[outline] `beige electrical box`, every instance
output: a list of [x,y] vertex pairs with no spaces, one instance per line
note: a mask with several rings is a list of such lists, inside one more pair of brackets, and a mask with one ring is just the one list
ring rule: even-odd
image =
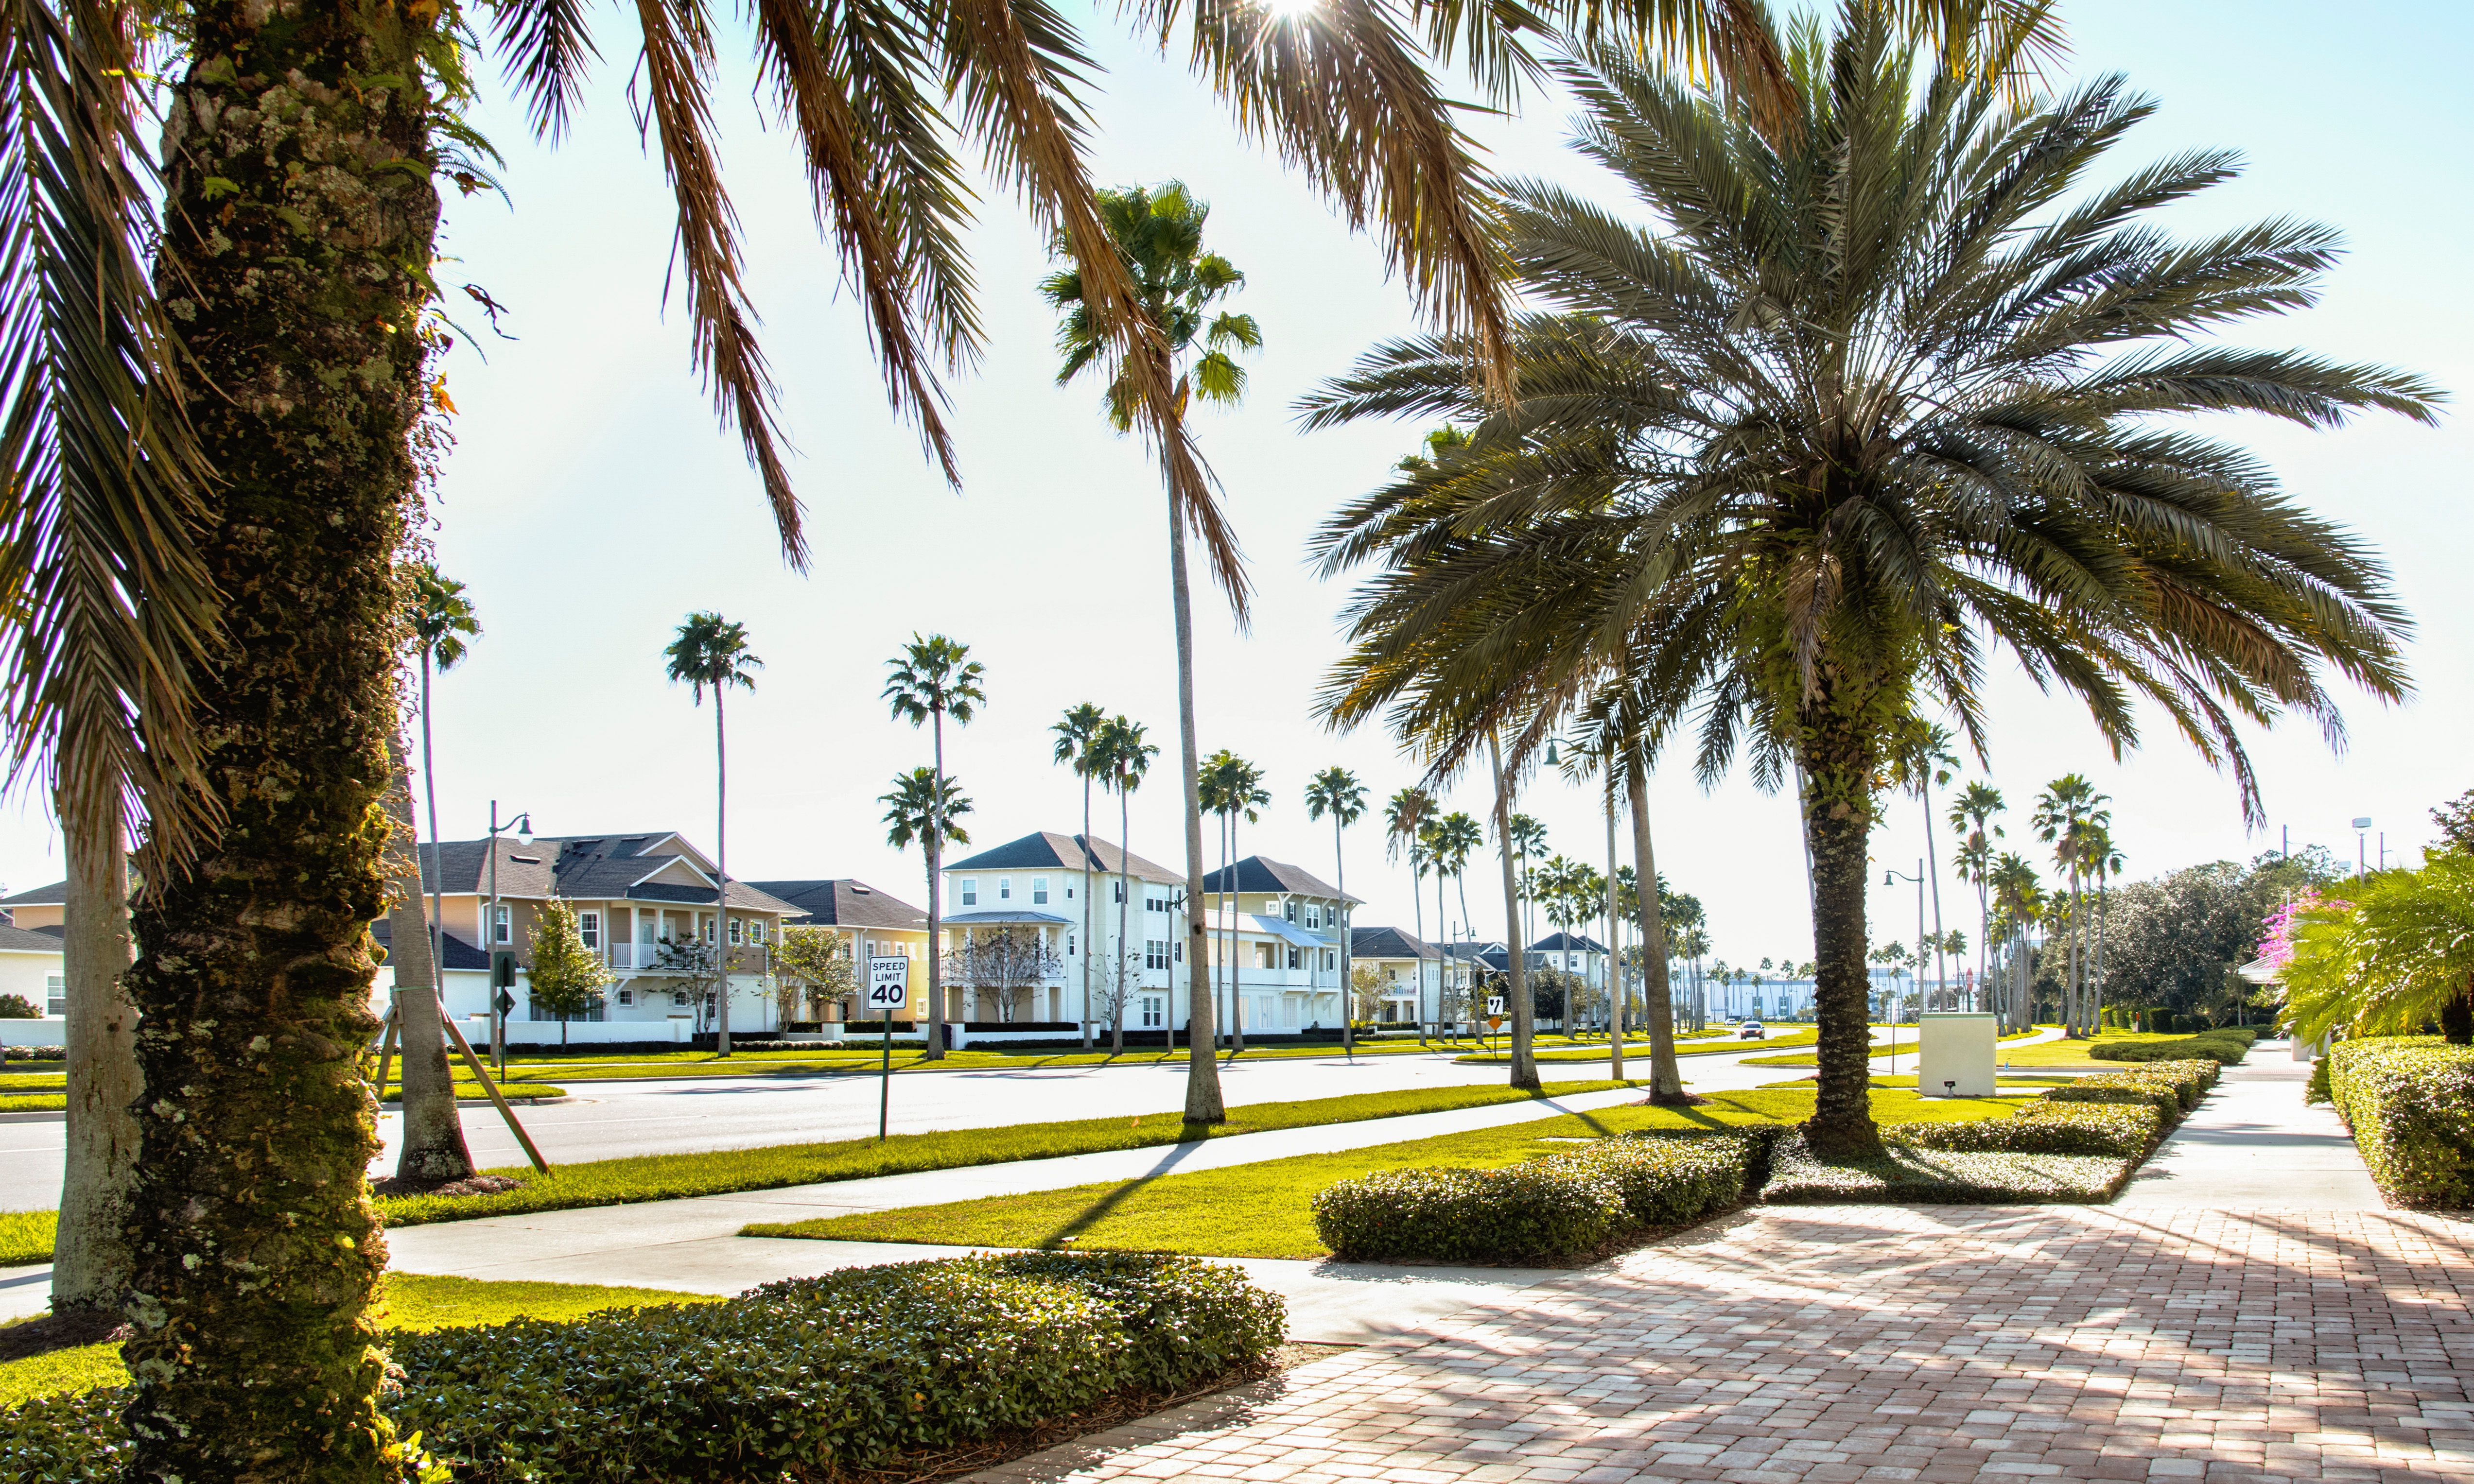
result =
[[1921,1017],[1919,1093],[1925,1096],[1992,1096],[1997,1090],[1998,1017],[1989,1013],[1927,1013]]

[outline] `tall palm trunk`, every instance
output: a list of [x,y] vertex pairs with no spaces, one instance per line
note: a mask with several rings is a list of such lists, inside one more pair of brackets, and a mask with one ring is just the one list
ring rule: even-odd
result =
[[923,842],[927,872],[929,940],[927,946],[928,1015],[925,1026],[926,1046],[925,1061],[945,1060],[945,1028],[947,1008],[942,975],[941,855],[945,793],[941,730],[942,708],[932,709],[935,792],[932,826]]
[[1188,940],[1189,1070],[1184,1116],[1188,1123],[1218,1124],[1226,1116],[1219,1080],[1211,1001],[1207,989],[1208,922],[1202,908],[1203,853],[1196,717],[1191,595],[1186,562],[1184,523],[1173,495],[1170,502],[1173,606],[1177,660]]
[[[1338,959],[1345,1055],[1353,1058],[1353,989],[1349,982],[1351,944],[1351,931],[1344,920],[1336,935],[1340,940]],[[1335,913],[1344,913],[1346,897],[1345,851],[1339,811],[1334,809],[1336,889],[1341,899],[1333,904]]]
[[438,214],[422,56],[436,40],[433,11],[314,0],[287,6],[214,0],[184,12],[193,61],[164,109],[169,164],[158,280],[207,388],[188,411],[219,484],[202,555],[234,640],[197,677],[206,730],[202,773],[224,818],[189,872],[150,874],[133,924],[143,955],[127,978],[145,1085],[139,1181],[129,1228],[135,1257],[127,1421],[136,1479],[365,1480],[380,1476],[395,1438],[376,1404],[385,1357],[370,1307],[387,1253],[363,1175],[379,1145],[359,1050],[376,1029],[369,924],[385,909],[386,752],[402,635],[394,576],[415,478],[406,437],[424,403],[422,314]]
[[[408,773],[399,764],[386,801],[390,821],[386,861],[394,898],[389,910],[390,962],[394,969],[400,1060],[401,1115],[397,1178],[414,1185],[433,1185],[469,1177],[474,1172],[457,1108],[439,1006],[438,972],[424,904],[418,844],[413,826]],[[400,751],[391,738],[390,753]]]
[[1928,772],[1923,789],[1927,856],[1927,874],[1929,879],[1934,939],[1934,958],[1936,973],[1936,997],[1946,999],[1948,993],[1946,958],[1943,945],[1945,937],[1938,885],[1938,860],[1934,840],[1929,776]]
[[[1534,1055],[1534,1009],[1527,991],[1524,944],[1513,944],[1508,952],[1510,1009],[1513,1025],[1513,1045],[1509,1086],[1533,1091],[1542,1089]],[[1508,930],[1518,927],[1519,895],[1515,864],[1516,852],[1511,828],[1511,783],[1502,763],[1498,739],[1491,732],[1489,736],[1490,757],[1495,783],[1494,815],[1501,849],[1499,852]]]
[[[1417,938],[1423,945],[1422,905],[1422,891],[1419,881],[1413,836],[1411,848],[1413,917]],[[1415,1016],[1419,1021],[1419,1042],[1424,1043],[1425,1000],[1423,977],[1424,961],[1419,957],[1414,965],[1416,998]]]
[[1818,1083],[1815,1113],[1806,1129],[1809,1145],[1825,1158],[1870,1154],[1880,1150],[1879,1133],[1869,1111],[1870,1045],[1868,977],[1865,962],[1869,832],[1873,822],[1871,782],[1877,759],[1862,733],[1855,699],[1826,689],[1806,704],[1800,718],[1805,830],[1810,861],[1814,913]]
[[[1091,778],[1087,770],[1083,775],[1083,829],[1080,845],[1083,865],[1080,970],[1081,986],[1081,1024],[1080,1046],[1086,1052],[1092,1048],[1094,1038],[1091,1006],[1091,966],[1093,958],[1092,903]],[[1121,838],[1121,850],[1126,847]]]
[[1115,969],[1119,978],[1120,992],[1114,997],[1117,1003],[1116,1021],[1122,1027],[1126,1001],[1131,997],[1132,990],[1128,987],[1130,969],[1127,955],[1128,925],[1130,893],[1129,855],[1125,838],[1129,828],[1129,791],[1125,778],[1121,775],[1119,790],[1121,802],[1121,867],[1118,892],[1119,924]]
[[716,702],[716,910],[714,926],[716,989],[716,1055],[723,1057],[731,1056],[729,957],[727,934],[726,799],[726,736],[724,717],[724,686],[716,682],[712,689]]
[[135,1109],[144,1088],[136,1051],[136,1015],[122,987],[132,952],[123,828],[117,809],[91,811],[106,816],[98,826],[84,827],[77,822],[87,815],[63,788],[56,813],[63,828],[68,873],[63,929],[67,1110],[63,1177],[51,1279],[52,1312],[117,1309],[130,1292],[133,1258],[127,1233],[138,1173],[139,1125]]
[[[1229,1002],[1228,1026],[1229,1043],[1232,1056],[1244,1053],[1246,1017],[1242,993],[1237,990],[1242,977],[1232,973],[1232,990]],[[1237,868],[1239,860],[1238,814],[1232,810],[1227,822],[1229,872],[1228,882],[1232,889],[1238,884]],[[1235,895],[1231,890],[1230,939],[1232,954],[1236,946],[1241,918],[1235,907]]]
[[1647,757],[1635,746],[1627,771],[1626,787],[1633,821],[1639,929],[1644,970],[1643,1000],[1651,1037],[1651,1102],[1674,1107],[1696,1101],[1684,1090],[1675,1045],[1666,937],[1657,885],[1658,879],[1646,789]]
[[[1450,992],[1448,970],[1453,965],[1453,956],[1439,948],[1438,970],[1438,1017],[1441,1018],[1445,997]],[[1438,934],[1448,943],[1450,936],[1448,927],[1443,890],[1444,874],[1442,862],[1438,859],[1436,872],[1438,890]],[[1458,1028],[1458,1014],[1455,1006],[1454,1027]]]
[[1618,1082],[1625,1079],[1624,1011],[1619,947],[1620,898],[1616,808],[1611,758],[1606,802],[1607,849],[1608,854],[1606,914],[1609,930],[1607,986],[1610,1002],[1608,1026],[1611,1048],[1611,1077]]

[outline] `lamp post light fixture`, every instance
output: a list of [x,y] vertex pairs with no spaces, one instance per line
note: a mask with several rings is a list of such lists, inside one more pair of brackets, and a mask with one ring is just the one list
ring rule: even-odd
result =
[[2358,833],[2358,863],[2357,875],[2358,879],[2365,873],[2366,833],[2374,822],[2371,817],[2357,817],[2352,820],[2351,824]]
[[507,937],[505,985],[501,984],[500,915],[501,909],[497,877],[497,841],[502,828],[514,830],[519,845],[529,846],[534,834],[527,811],[520,811],[513,819],[502,823],[498,817],[498,802],[492,800],[489,832],[489,907],[484,931],[490,972],[489,1007],[491,1014],[493,1053],[500,1077],[504,1075],[506,1013],[511,1006],[513,950],[511,930]]
[[[1917,949],[1914,959],[1913,978],[1917,989],[1917,1011],[1921,1038],[1921,1017],[1924,1012],[1921,971],[1924,960],[1925,887],[1924,862],[1920,857],[1917,872],[1913,876],[1885,867],[1884,886],[1894,886],[1901,878],[1916,883],[1918,896],[1918,920]],[[1890,1074],[1895,1077],[1896,1039],[1899,1017],[1894,1004],[1890,1023]]]

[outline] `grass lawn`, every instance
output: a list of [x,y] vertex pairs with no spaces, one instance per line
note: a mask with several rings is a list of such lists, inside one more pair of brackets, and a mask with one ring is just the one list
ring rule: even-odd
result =
[[[1081,1154],[1523,1101],[1533,1094],[1498,1086],[1412,1089],[1230,1107],[1226,1124],[1208,1127],[1185,1124],[1178,1112],[898,1136],[881,1143],[872,1138],[584,1161],[555,1166],[546,1176],[521,1165],[487,1172],[520,1180],[517,1188],[475,1197],[381,1196],[376,1202],[389,1227],[523,1212],[626,1204]],[[0,1212],[0,1265],[40,1262],[51,1256],[56,1210]],[[1639,1085],[1600,1079],[1547,1084],[1538,1096],[1554,1097]]]
[[[1314,1228],[1310,1202],[1317,1192],[1339,1181],[1376,1172],[1419,1166],[1497,1167],[1570,1148],[1570,1141],[1618,1133],[1800,1122],[1812,1114],[1810,1090],[1780,1089],[1713,1094],[1690,1109],[1627,1107],[1324,1155],[1302,1156],[1225,1168],[873,1213],[746,1227],[744,1235],[1033,1248],[1152,1250],[1219,1257],[1314,1257],[1327,1254]],[[1874,1117],[1880,1121],[1960,1121],[2011,1115],[2018,1105],[2006,1099],[1927,1099],[1885,1089],[1871,1093]]]
[[2001,1049],[2000,1056],[2012,1068],[2068,1067],[2091,1070],[2134,1070],[2139,1064],[2098,1060],[2087,1055],[2092,1046],[2123,1043],[2189,1040],[2185,1033],[2146,1033],[2124,1030],[2105,1029],[2093,1041],[2056,1041]]
[[[1770,1036],[1760,1041],[1715,1040],[1702,1037],[1687,1044],[1680,1037],[1676,1054],[1679,1058],[1705,1055],[1731,1054],[1758,1048],[1780,1048],[1815,1044],[1818,1037],[1817,1030],[1804,1030]],[[1602,1043],[1594,1049],[1551,1049],[1541,1041],[1533,1057],[1540,1064],[1609,1060],[1610,1053]],[[1465,1055],[1456,1059],[1461,1064],[1498,1065],[1510,1062],[1509,1050]],[[1650,1049],[1648,1043],[1626,1041],[1626,1056],[1647,1057]]]
[[[546,1084],[510,1080],[498,1083],[500,1092],[511,1101],[530,1100],[568,1096],[568,1089]],[[477,1082],[457,1081],[452,1085],[458,1101],[488,1101],[488,1094]],[[390,1083],[384,1090],[381,1101],[390,1104],[399,1102],[401,1095],[400,1085]]]
[[[716,1302],[716,1296],[644,1288],[522,1281],[485,1281],[459,1278],[389,1274],[382,1281],[379,1322],[386,1329],[411,1331],[502,1323],[521,1316],[561,1321],[606,1309],[666,1304]],[[0,1364],[0,1405],[11,1405],[38,1397],[124,1384],[128,1379],[115,1343],[106,1342]]]

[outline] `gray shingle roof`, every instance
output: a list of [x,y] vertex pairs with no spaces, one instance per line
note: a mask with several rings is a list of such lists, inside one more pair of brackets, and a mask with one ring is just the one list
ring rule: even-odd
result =
[[1436,947],[1405,930],[1388,926],[1353,927],[1351,952],[1353,958],[1402,958],[1438,959],[1442,955]]
[[[673,837],[667,832],[566,838],[537,837],[528,846],[506,834],[497,837],[497,889],[501,897],[542,900],[556,895],[577,899],[638,899],[684,903],[712,902],[713,889],[659,883],[640,886],[641,879],[678,860],[704,874],[694,860],[677,851],[644,853]],[[454,895],[487,894],[492,841],[480,839],[421,846],[424,879]],[[802,910],[742,880],[732,880],[728,898],[730,905],[754,912],[778,912],[796,919]]]
[[[456,970],[487,970],[490,966],[489,956],[484,950],[450,932],[442,933],[446,969]],[[391,920],[382,917],[372,923],[372,932],[376,942],[383,947],[391,947]]]
[[57,931],[36,930],[0,923],[0,951],[61,954],[64,949],[64,939]]
[[750,881],[745,884],[788,903],[808,914],[803,925],[890,928],[925,930],[927,924],[924,911],[897,898],[851,877],[816,879]]
[[946,873],[1052,869],[1081,873],[1087,860],[1092,872],[1117,874],[1124,860],[1131,876],[1148,881],[1173,884],[1182,880],[1181,874],[1130,852],[1122,852],[1114,843],[1092,837],[1086,846],[1082,835],[1039,831],[993,848],[960,861],[947,863]]
[[64,904],[67,882],[63,880],[0,898],[0,907],[22,905],[42,905]]
[[1607,951],[1604,945],[1587,936],[1559,931],[1531,945],[1531,951],[1584,951],[1603,954]]
[[1338,899],[1354,904],[1361,899],[1342,895],[1338,889],[1299,868],[1256,854],[1236,862],[1232,867],[1205,873],[1202,885],[1206,893],[1218,894],[1230,889],[1224,883],[1233,875],[1235,892],[1260,894],[1278,893]]

